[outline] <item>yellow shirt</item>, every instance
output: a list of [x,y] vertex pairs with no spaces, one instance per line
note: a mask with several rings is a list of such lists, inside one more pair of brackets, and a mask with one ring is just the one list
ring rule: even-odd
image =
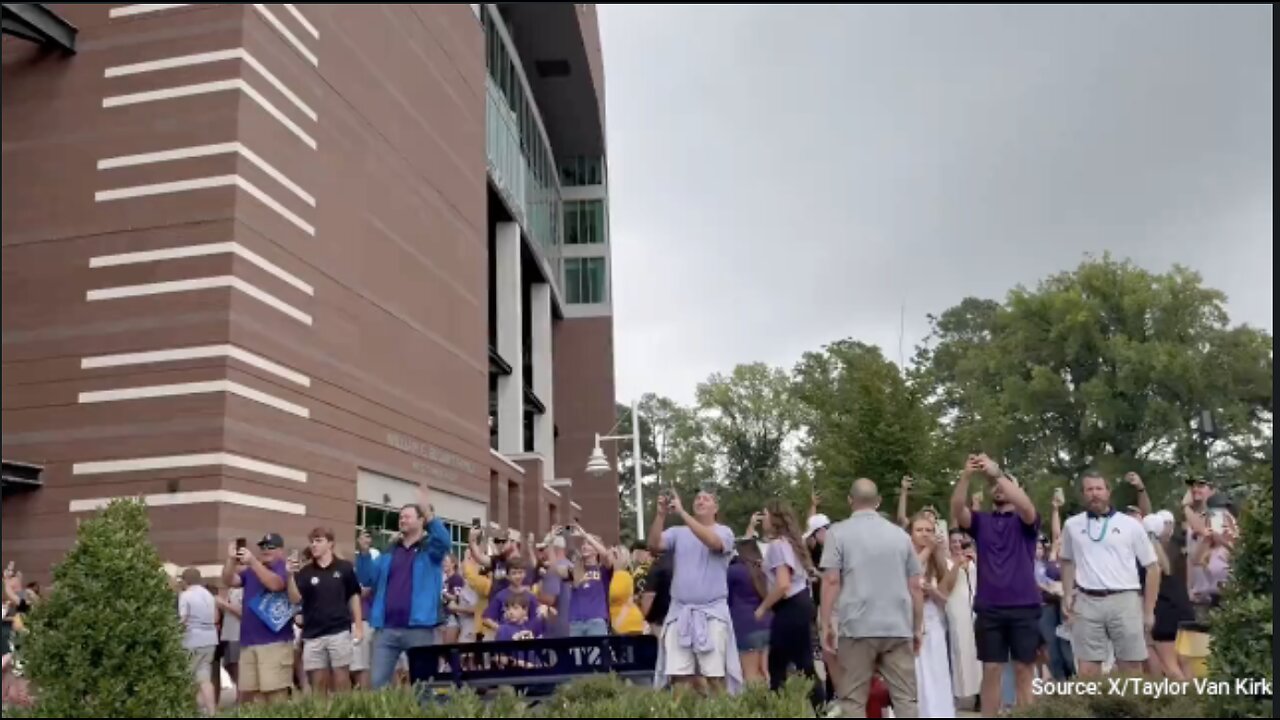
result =
[[609,592],[609,602],[613,628],[616,633],[623,635],[633,635],[645,633],[645,621],[643,615],[634,600],[634,579],[630,572],[623,570],[616,570],[611,581]]

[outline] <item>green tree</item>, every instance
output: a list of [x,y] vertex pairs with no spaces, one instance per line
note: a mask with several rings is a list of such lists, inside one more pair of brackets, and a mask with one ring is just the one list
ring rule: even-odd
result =
[[[722,490],[720,501],[722,521],[739,532],[743,530],[751,514],[759,510],[769,497],[786,493],[794,484],[794,447],[800,425],[800,406],[792,392],[790,379],[785,370],[759,363],[736,366],[729,375],[715,374],[699,385],[696,393],[698,422],[703,424],[704,445],[712,454]],[[709,469],[705,464],[695,464],[693,469],[698,475]]]
[[115,501],[97,516],[85,520],[79,527],[77,542],[63,562],[54,569],[54,589],[32,612],[30,634],[24,639],[22,654],[28,676],[38,691],[37,713],[45,717],[194,717],[195,690],[177,616],[176,598],[154,546],[149,542],[146,509],[139,501]]
[[863,476],[877,481],[885,498],[885,510],[891,509],[897,501],[902,475],[914,476],[912,509],[927,503],[941,507],[948,493],[950,476],[932,452],[934,420],[897,365],[886,359],[880,349],[848,338],[804,355],[793,372],[793,392],[799,404],[804,434],[799,449],[813,475],[813,483],[823,499],[821,510],[840,517],[847,513],[846,496],[852,480]]
[[[1256,462],[1270,450],[1271,336],[1254,328],[1229,326],[1222,292],[1204,287],[1198,274],[1180,267],[1159,275],[1105,256],[1044,280],[1033,290],[1015,288],[1003,304],[969,298],[932,320],[933,333],[917,355],[918,379],[943,422],[944,445],[956,464],[965,452],[980,448],[1003,459],[1006,465],[1026,478],[1054,479],[1032,490],[1033,498],[1046,501],[1052,485],[1075,479],[1085,468],[1097,467],[1114,478],[1131,469],[1143,474],[1159,504],[1181,493],[1181,480],[1190,472],[1204,472],[1207,464],[1223,472],[1242,462]],[[1192,421],[1203,409],[1212,411],[1219,427],[1215,438],[1200,437]],[[1123,492],[1117,503],[1132,501]]]
[[[641,397],[639,407],[642,464],[641,468],[647,519],[652,517],[658,485],[674,485],[690,489],[715,481],[714,455],[707,440],[705,425],[695,411],[668,398],[650,393]],[[619,467],[619,503],[623,534],[628,541],[632,538],[635,523],[633,451],[631,442],[621,442],[618,447]],[[618,404],[617,435],[631,434],[633,425],[630,407]]]

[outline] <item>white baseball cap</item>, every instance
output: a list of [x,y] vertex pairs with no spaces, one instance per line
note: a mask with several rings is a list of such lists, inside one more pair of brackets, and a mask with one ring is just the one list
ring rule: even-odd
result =
[[831,523],[830,519],[824,514],[817,514],[812,516],[808,519],[806,532],[804,534],[804,539],[808,539],[820,530],[829,527]]
[[1143,518],[1143,526],[1147,533],[1158,536],[1162,535],[1167,525],[1171,520],[1171,514],[1167,517],[1161,513],[1154,513]]

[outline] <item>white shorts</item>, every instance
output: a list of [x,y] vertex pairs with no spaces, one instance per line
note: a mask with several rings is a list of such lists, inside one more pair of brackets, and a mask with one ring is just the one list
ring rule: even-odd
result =
[[705,653],[696,653],[690,648],[683,648],[674,629],[676,623],[669,623],[663,630],[663,644],[665,659],[665,674],[669,677],[699,676],[709,678],[723,678],[726,674],[727,653],[730,636],[728,625],[720,620],[708,620],[708,629],[712,650]]

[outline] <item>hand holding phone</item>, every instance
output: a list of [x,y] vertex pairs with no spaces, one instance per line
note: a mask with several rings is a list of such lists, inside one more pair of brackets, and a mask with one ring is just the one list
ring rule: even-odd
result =
[[1059,487],[1054,489],[1053,504],[1056,507],[1062,507],[1065,503],[1065,494],[1063,488]]

